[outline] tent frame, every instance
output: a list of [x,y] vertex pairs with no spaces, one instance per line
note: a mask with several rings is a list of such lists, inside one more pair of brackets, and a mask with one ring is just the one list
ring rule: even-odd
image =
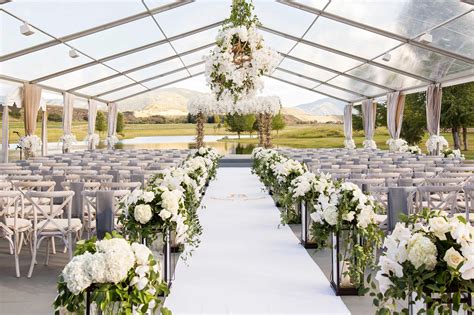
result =
[[[88,63],[53,73],[28,81],[0,74],[0,79],[20,83],[26,82],[36,84],[47,90],[58,92],[68,92],[82,98],[95,100],[106,103],[118,102],[203,74],[203,72],[192,74],[189,68],[203,64],[203,62],[186,65],[183,60],[183,56],[212,47],[216,43],[212,43],[180,53],[173,47],[173,41],[197,34],[221,26],[223,21],[212,23],[168,38],[155,17],[156,14],[177,8],[194,2],[194,0],[176,0],[171,3],[152,9],[142,0],[145,11],[62,37],[55,37],[41,29],[29,23],[33,27],[42,33],[53,38],[53,40],[11,53],[0,56],[0,62],[5,61],[53,46],[63,44],[91,59]],[[281,4],[286,5],[293,9],[301,10],[315,14],[315,18],[300,38],[265,26],[258,27],[262,30],[295,42],[292,48],[287,53],[281,52],[282,61],[287,58],[297,62],[332,72],[334,76],[324,81],[286,69],[280,65],[276,69],[314,82],[318,84],[312,88],[270,75],[267,76],[279,81],[335,99],[350,103],[356,103],[365,99],[378,98],[396,90],[385,85],[347,73],[361,66],[367,64],[408,77],[421,81],[422,85],[405,87],[399,91],[403,92],[414,91],[426,88],[429,84],[440,83],[446,85],[457,84],[474,80],[474,74],[464,74],[436,81],[421,75],[395,68],[374,60],[404,45],[408,44],[470,64],[474,64],[473,58],[418,41],[419,37],[456,20],[474,11],[474,8],[452,17],[415,36],[410,38],[330,13],[324,10],[329,6],[331,1],[321,10],[290,0],[275,0]],[[317,43],[308,40],[303,38],[315,23],[320,16],[344,24],[399,41],[399,44],[373,58],[368,59]],[[72,46],[67,42],[141,19],[151,17],[162,34],[164,39],[98,59],[91,57]],[[289,54],[295,47],[300,43],[357,61],[361,63],[348,70],[342,72]],[[107,77],[85,83],[67,90],[63,90],[43,84],[41,82],[83,69],[97,64],[101,64],[118,73]],[[173,55],[144,65],[123,71],[119,71],[105,63],[106,62],[160,45],[170,45],[174,53]],[[134,80],[129,73],[147,68],[174,59],[179,59],[183,66],[167,72],[142,80]],[[329,82],[338,76],[343,76],[387,91],[374,95],[369,95],[333,84]],[[107,91],[102,91],[95,95],[88,95],[77,91],[82,89],[121,76],[129,78],[133,83]],[[177,73],[184,70],[188,73],[185,77],[152,88],[146,87],[143,83]],[[314,90],[321,86],[328,86],[352,94],[360,98],[350,100]],[[137,85],[143,86],[145,90],[138,93],[133,93],[117,99],[109,99],[103,96]],[[0,6],[1,11],[24,23],[28,23],[24,20]]]

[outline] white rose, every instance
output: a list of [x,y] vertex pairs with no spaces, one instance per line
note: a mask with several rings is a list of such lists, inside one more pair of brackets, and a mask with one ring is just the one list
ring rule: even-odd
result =
[[169,219],[172,215],[173,214],[169,211],[165,209],[164,209],[160,211],[159,216],[164,220],[165,220]]
[[323,217],[322,212],[318,211],[314,212],[310,214],[310,218],[315,222],[317,223],[321,223],[322,225],[323,221]]
[[152,210],[150,205],[137,205],[134,210],[134,216],[135,220],[136,220],[142,224],[145,224],[149,222],[153,215]]
[[343,215],[343,219],[346,221],[350,222],[354,220],[355,216],[355,212],[353,211],[351,211]]
[[420,233],[416,233],[408,242],[407,251],[407,258],[413,265],[417,269],[424,265],[427,270],[432,270],[435,268],[437,261],[437,249],[431,240]]
[[462,255],[452,247],[451,248],[447,250],[443,259],[443,260],[447,262],[448,266],[449,266],[456,269],[460,263],[464,261],[464,257],[462,257]]
[[410,230],[411,229],[406,228],[403,223],[397,223],[391,235],[397,240],[400,241],[407,241],[411,238],[412,234]]
[[331,205],[330,205],[324,209],[323,212],[323,216],[326,222],[331,225],[333,226],[337,224],[338,214],[337,208],[335,206]]
[[430,231],[432,231],[435,235],[435,236],[441,240],[446,240],[446,235],[450,230],[450,225],[447,220],[443,217],[433,217],[435,218],[430,218],[428,222]]
[[171,191],[167,190],[161,194],[162,202],[161,200],[162,207],[170,212],[174,215],[176,215],[178,211],[181,194],[179,191],[175,190]]
[[155,196],[153,192],[148,192],[148,191],[143,193],[142,198],[144,201],[144,202],[148,203],[152,201],[153,201],[153,200]]

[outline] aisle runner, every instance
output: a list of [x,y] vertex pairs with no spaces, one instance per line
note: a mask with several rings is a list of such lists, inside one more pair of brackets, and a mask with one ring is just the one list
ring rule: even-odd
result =
[[181,259],[176,269],[176,277],[171,289],[171,293],[164,304],[175,314],[237,314],[241,313],[264,314],[272,313],[287,314],[349,314],[348,310],[340,298],[335,296],[326,277],[304,249],[298,244],[298,240],[288,226],[279,228],[279,212],[268,195],[261,190],[262,186],[257,177],[247,168],[219,168],[217,175],[217,180],[211,183],[203,201],[207,208],[199,210],[203,229],[202,242],[188,262],[188,266]]

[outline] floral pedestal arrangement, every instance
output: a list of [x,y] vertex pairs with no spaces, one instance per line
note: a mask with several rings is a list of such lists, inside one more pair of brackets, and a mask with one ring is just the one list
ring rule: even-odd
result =
[[[378,291],[375,283],[371,286],[375,289],[371,294],[374,298],[374,303],[377,308],[378,314],[395,314],[401,312],[405,313],[448,314],[455,312],[472,313],[472,293],[474,289],[474,229],[470,223],[466,221],[464,215],[455,215],[450,217],[442,211],[425,210],[405,218],[397,224],[391,235],[386,237],[384,243],[384,251],[379,260],[379,270],[375,278],[378,283]],[[408,305],[399,311],[399,301],[408,301]]]
[[55,310],[59,312],[63,310],[80,314],[86,313],[91,314],[94,308],[105,314],[146,314],[156,311],[162,302],[157,296],[169,291],[160,274],[160,265],[153,257],[152,252],[144,245],[137,243],[130,243],[117,234],[113,234],[107,234],[104,240],[93,239],[79,242],[73,259],[65,266],[58,280],[58,295],[54,303]]

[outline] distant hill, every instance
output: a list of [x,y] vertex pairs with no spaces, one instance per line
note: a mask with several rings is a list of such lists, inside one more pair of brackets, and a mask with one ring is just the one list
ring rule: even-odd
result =
[[300,109],[306,113],[306,114],[318,116],[342,116],[344,113],[344,108],[346,103],[336,100],[329,98],[325,98],[310,103],[302,104],[295,107]]
[[287,118],[290,116],[292,117],[297,121],[295,122],[306,123],[316,122],[321,123],[326,123],[331,122],[338,123],[342,122],[342,116],[338,115],[315,115],[309,114],[303,110],[297,107],[282,107],[282,113],[286,118],[286,120],[292,120]]

